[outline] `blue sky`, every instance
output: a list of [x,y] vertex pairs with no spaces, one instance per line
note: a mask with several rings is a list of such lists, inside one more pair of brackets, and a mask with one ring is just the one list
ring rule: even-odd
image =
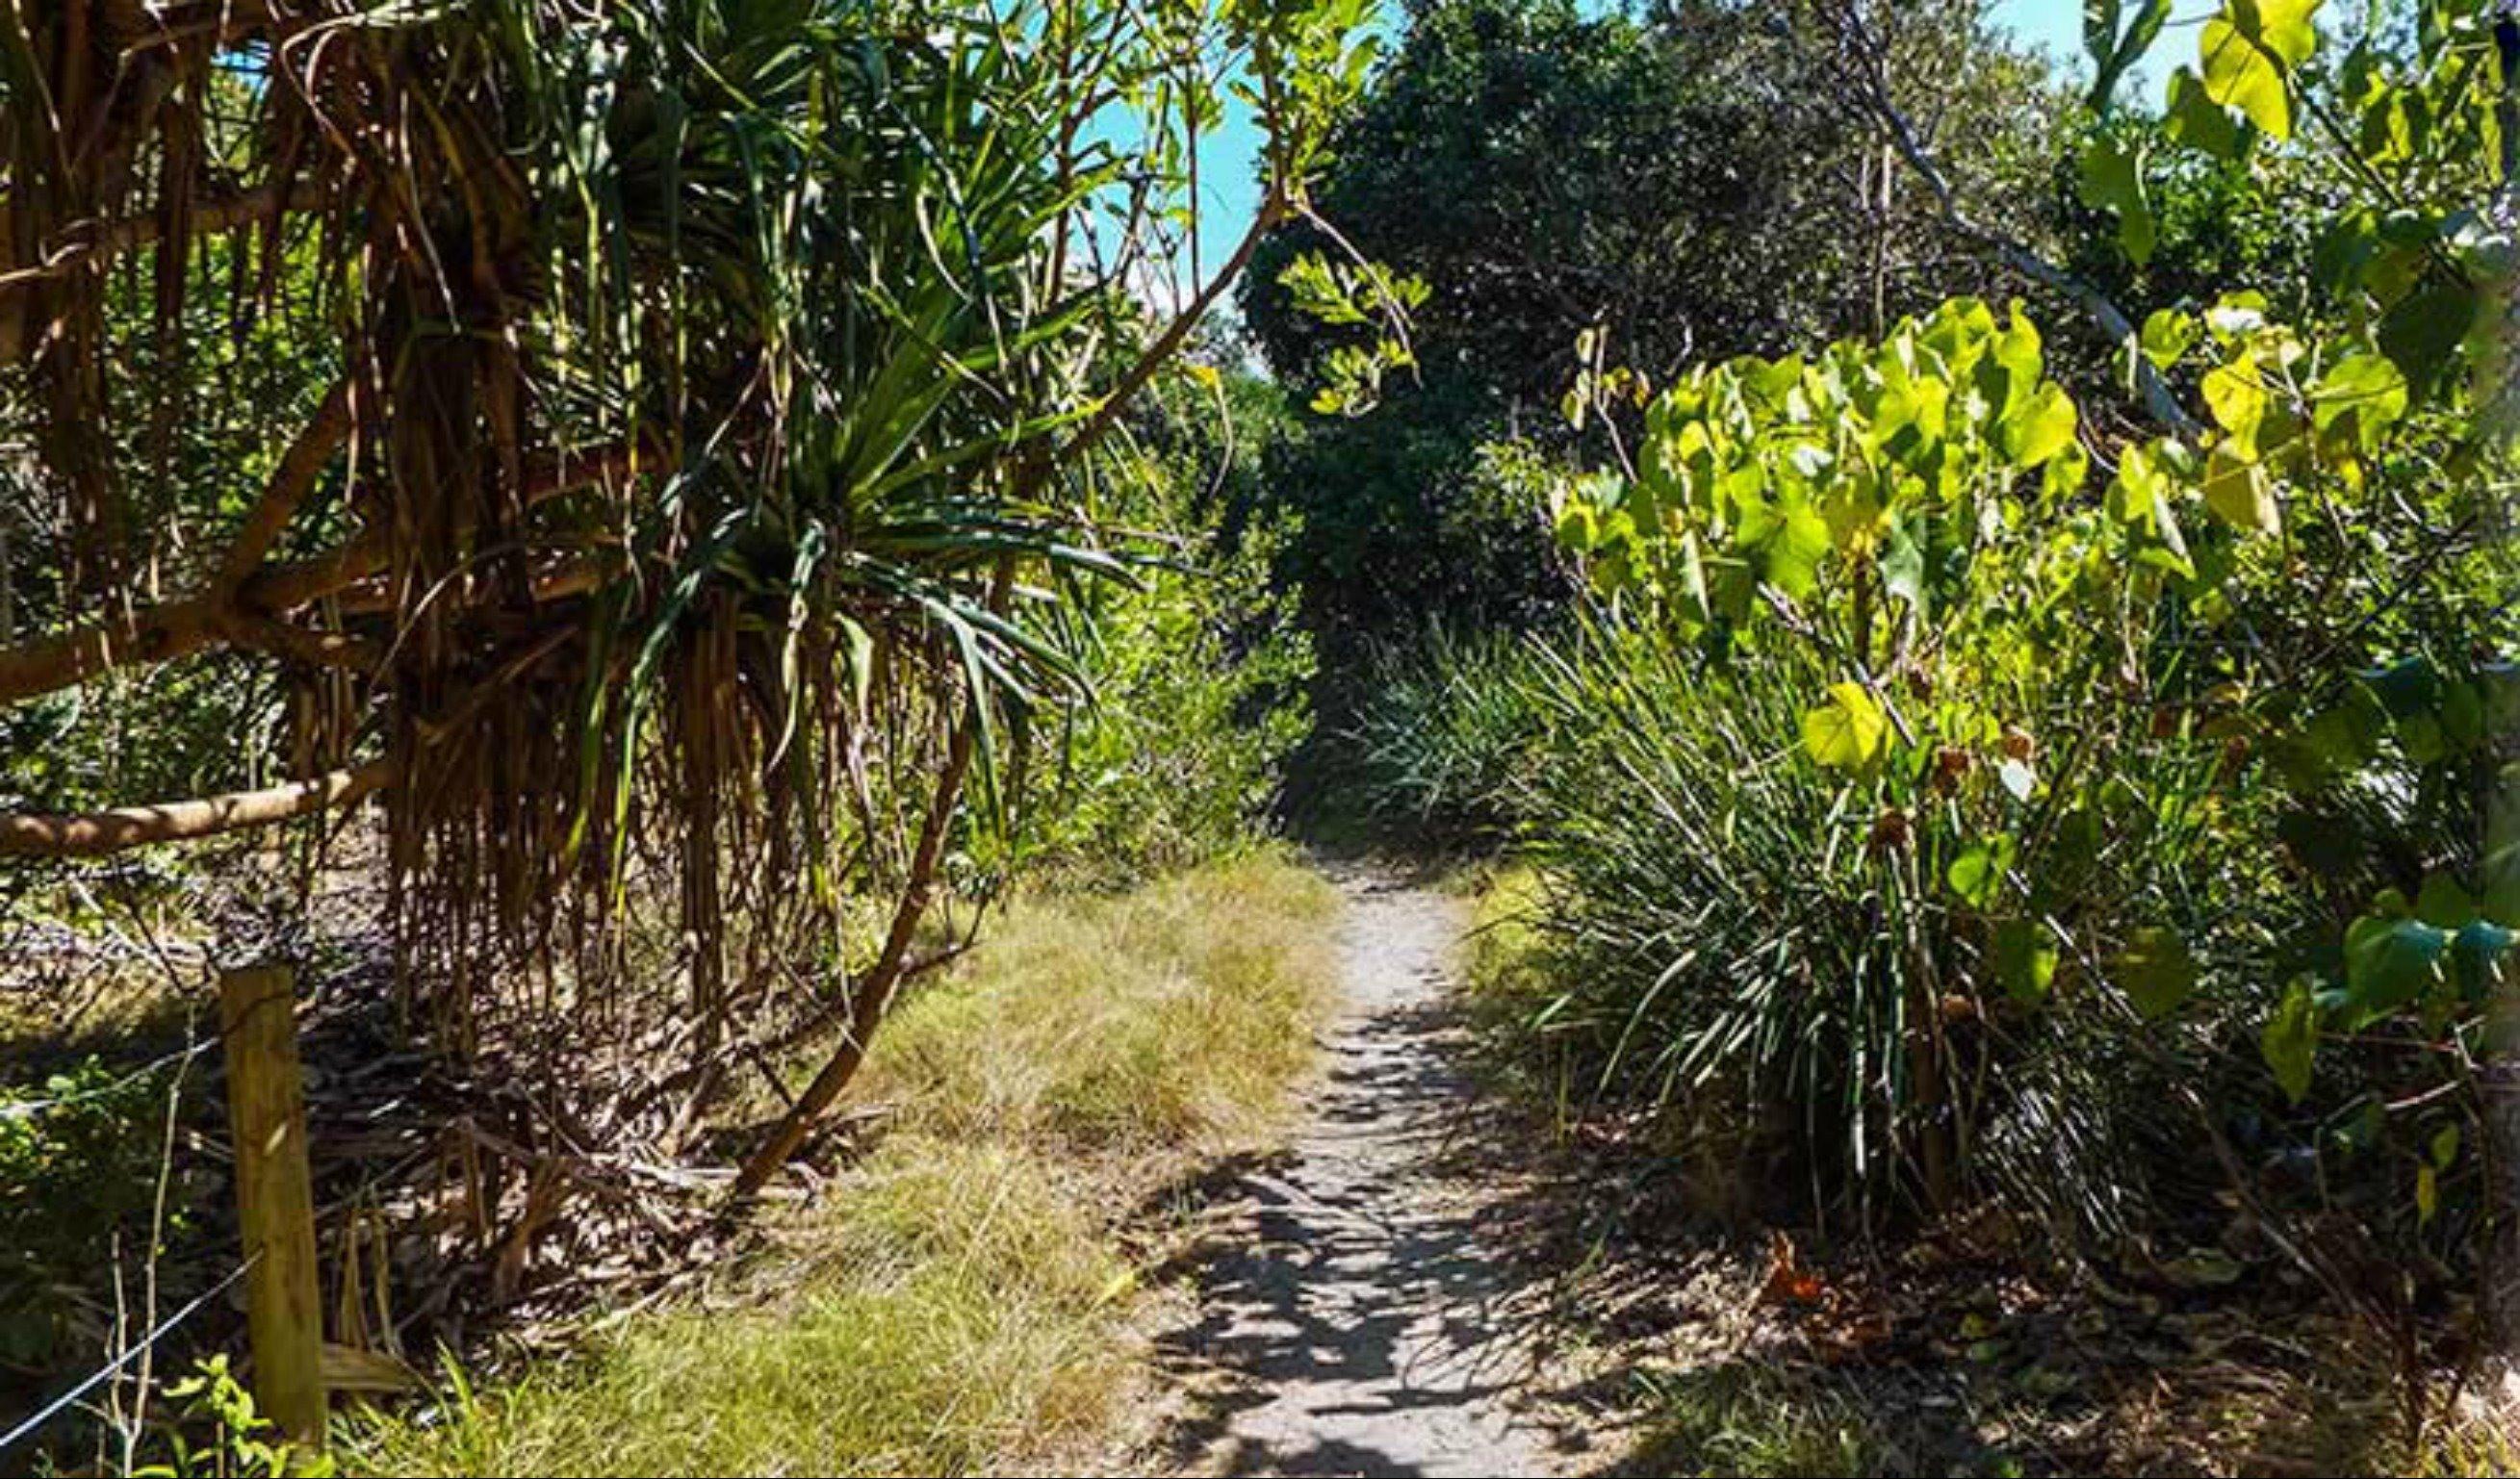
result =
[[2042,45],[2058,58],[2070,61],[2082,56],[2081,0],[2001,0],[1994,8],[1998,22],[2009,27],[2022,41]]
[[[1209,261],[1239,240],[1257,207],[1257,190],[1250,163],[1257,150],[1257,138],[1246,111],[1234,104],[1221,131],[1202,141],[1201,236]],[[2024,43],[2045,48],[2051,56],[2071,66],[2081,63],[2081,0],[1998,0],[1992,7],[1993,18]],[[1397,14],[1392,0],[1385,0],[1386,8]]]

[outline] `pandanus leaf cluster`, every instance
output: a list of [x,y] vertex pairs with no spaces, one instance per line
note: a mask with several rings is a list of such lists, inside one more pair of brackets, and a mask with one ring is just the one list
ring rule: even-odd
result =
[[[1000,815],[999,752],[1042,703],[1080,689],[1069,611],[1082,582],[1128,579],[1127,540],[1102,528],[1095,488],[1130,402],[1175,359],[1265,227],[1290,210],[1372,59],[1366,0],[1186,0],[1149,7],[905,0],[502,0],[463,6],[276,0],[147,8],[78,1],[0,13],[0,367],[37,453],[59,619],[0,652],[0,702],[217,650],[276,661],[293,696],[294,752],[335,768],[271,790],[98,815],[0,815],[0,852],[59,855],[180,838],[382,797],[404,975],[464,1042],[482,1013],[602,1012],[662,902],[688,1007],[660,1081],[629,1096],[633,1111],[707,1086],[723,1046],[852,1022],[861,1041],[910,959],[959,835]],[[141,370],[146,346],[180,339],[191,313],[283,326],[334,378],[310,408],[272,407],[270,481],[242,507],[144,500],[131,402],[162,427],[219,385]],[[1192,248],[1197,159],[1237,89],[1262,134],[1262,220],[1163,316],[1136,292]],[[129,575],[145,565],[185,595],[142,602]],[[145,264],[153,294],[120,289]]]

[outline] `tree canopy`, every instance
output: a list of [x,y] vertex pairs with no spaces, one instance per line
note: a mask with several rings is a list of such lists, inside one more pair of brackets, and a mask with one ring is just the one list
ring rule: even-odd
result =
[[[1310,521],[1298,567],[1324,625],[1406,626],[1435,612],[1465,620],[1529,619],[1558,585],[1527,488],[1473,454],[1481,442],[1515,437],[1564,444],[1560,404],[1579,364],[1577,335],[1599,330],[1617,361],[1654,381],[1692,362],[1783,348],[1883,324],[1990,277],[1886,148],[1872,119],[1844,104],[1827,48],[1800,9],[1701,0],[1596,15],[1566,0],[1443,0],[1419,8],[1403,45],[1333,144],[1334,161],[1314,193],[1322,215],[1358,253],[1426,281],[1431,295],[1411,317],[1414,362],[1363,422],[1321,425],[1278,475]],[[1986,27],[1974,5],[1938,3],[1900,10],[1890,59],[1901,90],[1959,167],[1959,190],[1972,204],[2036,225],[2055,215],[2048,163],[2064,99],[2040,67]],[[1292,383],[1309,383],[1336,333],[1289,306],[1274,286],[1289,264],[1326,246],[1323,229],[1298,219],[1263,243],[1244,290],[1244,314],[1273,369]]]

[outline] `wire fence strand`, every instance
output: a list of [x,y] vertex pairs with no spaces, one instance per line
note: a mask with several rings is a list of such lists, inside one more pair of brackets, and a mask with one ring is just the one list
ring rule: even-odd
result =
[[51,1401],[0,1436],[0,1455],[4,1455],[120,1371],[125,1366],[245,1277],[261,1256],[259,1249],[216,1284],[162,1321],[110,1362]]

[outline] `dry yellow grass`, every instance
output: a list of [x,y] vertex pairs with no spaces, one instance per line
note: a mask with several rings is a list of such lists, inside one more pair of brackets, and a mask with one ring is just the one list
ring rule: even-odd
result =
[[1148,1367],[1132,1267],[1119,1242],[1119,1220],[1167,1171],[1263,1140],[1279,1122],[1330,987],[1332,890],[1284,858],[1263,857],[1194,873],[1128,895],[1017,904],[968,966],[907,1001],[879,1042],[857,1097],[893,1108],[882,1142],[781,1234],[788,1250],[728,1281],[711,1308],[674,1311],[627,1322],[572,1362],[530,1369],[481,1392],[457,1383],[435,1409],[373,1425],[357,1438],[354,1467],[414,1474],[727,1473],[888,1475],[1028,1471],[1095,1454],[1125,1426]]

